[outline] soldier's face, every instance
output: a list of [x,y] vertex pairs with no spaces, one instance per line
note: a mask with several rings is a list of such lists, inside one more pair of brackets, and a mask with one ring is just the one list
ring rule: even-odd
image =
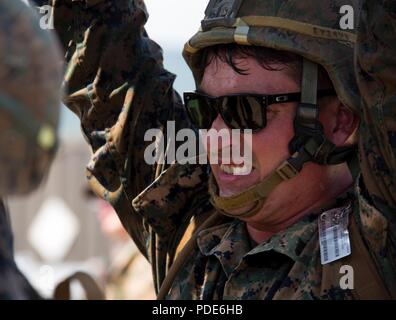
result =
[[[267,126],[252,136],[252,154],[253,168],[250,174],[246,175],[233,174],[233,165],[211,164],[212,171],[219,187],[220,196],[231,196],[239,193],[256,184],[267,176],[290,156],[288,146],[294,135],[294,128],[293,123],[298,103],[286,103],[269,106],[267,114]],[[238,74],[228,65],[218,59],[213,59],[206,69],[199,89],[210,96],[220,96],[245,93],[270,94],[297,92],[301,89],[298,79],[292,76],[291,70],[284,68],[280,71],[270,71],[263,68],[251,57],[238,61],[238,66],[248,71],[247,75]],[[325,193],[332,194],[332,190],[327,190],[331,184],[331,168],[308,163],[298,176],[281,184],[272,192],[260,214],[248,220],[252,223],[260,224],[264,222],[276,224],[287,218],[282,216],[284,209],[291,205],[295,208],[307,206]],[[342,112],[338,98],[332,97],[321,100],[320,105],[321,110],[320,117],[327,137],[338,145],[343,145],[353,129],[343,130],[344,126],[340,126],[339,120],[340,114],[346,126],[351,126],[353,121],[351,117]],[[219,115],[211,126],[214,130],[229,129]],[[342,169],[340,174],[349,181],[341,182],[340,186],[351,182],[347,170]]]
[[[288,103],[269,106],[267,114],[267,127],[252,136],[252,151],[253,169],[249,175],[236,175],[232,174],[233,165],[224,165],[218,164],[212,165],[212,170],[218,184],[221,196],[231,196],[239,193],[263,179],[289,156],[288,145],[294,134],[293,123],[297,103]],[[244,93],[271,94],[294,92],[301,90],[288,71],[270,71],[263,69],[254,59],[244,59],[237,66],[248,70],[248,75],[242,75],[237,73],[228,65],[216,58],[206,69],[200,89],[210,96],[220,96]],[[212,125],[214,130],[229,129],[219,115]]]

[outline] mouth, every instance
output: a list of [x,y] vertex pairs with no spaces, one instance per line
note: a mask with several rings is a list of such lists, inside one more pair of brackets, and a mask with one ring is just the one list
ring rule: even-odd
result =
[[241,176],[245,176],[250,174],[254,168],[251,164],[244,163],[244,164],[239,165],[229,164],[231,165],[222,164],[219,166],[220,172],[221,172],[227,175]]
[[220,164],[213,167],[216,180],[219,187],[219,192],[220,196],[228,197],[242,192],[250,187],[260,181],[260,176],[259,171],[256,167],[251,164],[245,163],[240,165],[230,164]]

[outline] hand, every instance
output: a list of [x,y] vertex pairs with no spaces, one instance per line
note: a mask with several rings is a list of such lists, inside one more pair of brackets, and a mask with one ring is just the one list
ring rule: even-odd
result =
[[[109,113],[115,116],[120,110],[124,102],[126,90],[123,89],[125,84],[133,81],[137,61],[143,64],[142,51],[142,40],[150,44],[143,27],[148,17],[144,2],[140,0],[82,0],[78,1],[66,0],[52,0],[54,26],[57,33],[65,50],[68,66],[65,76],[65,85],[69,93],[65,100],[65,104],[67,105],[82,118],[84,127],[90,131],[90,127],[97,129],[109,127],[114,122],[114,118]],[[98,114],[101,114],[102,121],[98,119]],[[94,119],[89,116],[93,113],[95,114]]]

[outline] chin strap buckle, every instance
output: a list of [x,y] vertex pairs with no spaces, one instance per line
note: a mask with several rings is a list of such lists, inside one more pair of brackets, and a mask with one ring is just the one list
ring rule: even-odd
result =
[[277,172],[282,179],[286,181],[296,176],[299,172],[290,162],[286,161],[277,169],[276,170]]

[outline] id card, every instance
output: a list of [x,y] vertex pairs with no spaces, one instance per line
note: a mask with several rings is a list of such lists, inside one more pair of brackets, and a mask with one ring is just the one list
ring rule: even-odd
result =
[[345,207],[337,208],[326,211],[321,214],[318,221],[321,259],[322,266],[324,265],[340,259],[351,254],[351,248],[348,227],[349,215],[351,211],[351,204]]

